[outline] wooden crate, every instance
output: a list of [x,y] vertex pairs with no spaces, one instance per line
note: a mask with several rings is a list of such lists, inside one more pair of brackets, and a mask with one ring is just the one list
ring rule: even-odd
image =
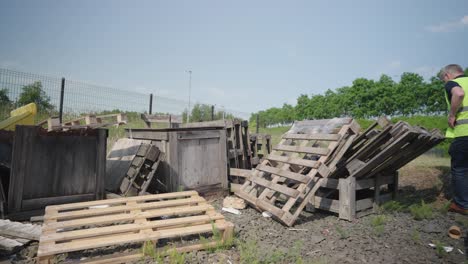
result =
[[[310,199],[310,203],[307,206],[307,211],[314,211],[314,209],[319,209],[328,211],[339,214],[339,218],[351,221],[362,216],[367,215],[374,212],[377,207],[381,204],[396,198],[398,187],[398,172],[393,172],[383,175],[377,174],[373,178],[357,179],[353,177],[335,179],[331,178],[323,179],[319,189],[314,196]],[[381,191],[385,189],[385,193]]]
[[[236,195],[242,198],[259,211],[266,211],[271,212],[274,218],[286,225],[292,226],[310,199],[319,188],[321,180],[328,177],[334,170],[338,161],[352,142],[359,130],[359,125],[351,119],[338,119],[333,121],[329,120],[301,121],[300,124],[314,128],[317,133],[302,134],[290,133],[284,134],[281,143],[273,148],[273,152],[256,168],[249,179],[247,179]],[[329,131],[323,132],[326,127],[334,127]]]
[[222,127],[195,127],[191,128],[144,129],[126,129],[128,138],[147,140],[151,140],[152,144],[156,145],[161,151],[165,153],[165,160],[159,165],[161,169],[156,176],[161,183],[161,192],[174,192],[181,188],[201,191],[214,186],[220,191],[228,189],[228,171],[226,149],[226,130]]
[[[222,233],[222,241],[215,241],[211,239],[204,243],[185,245],[172,249],[179,251],[201,250],[220,242],[231,240],[233,235],[233,224],[229,222],[201,197],[194,191],[141,196],[52,206],[47,206],[38,251],[38,257],[39,263],[52,263],[54,257],[59,254],[113,246],[151,241],[156,245],[160,245],[163,240],[175,238],[181,238],[190,239],[191,235],[212,234],[218,230]],[[127,254],[118,254],[85,261],[92,263],[121,263],[144,258],[141,252],[132,252]]]
[[42,215],[47,205],[86,201],[104,198],[104,183],[106,164],[107,129],[90,129],[46,132],[42,128],[34,126],[17,126],[15,131],[8,197],[8,218],[18,220],[25,220],[36,215]]

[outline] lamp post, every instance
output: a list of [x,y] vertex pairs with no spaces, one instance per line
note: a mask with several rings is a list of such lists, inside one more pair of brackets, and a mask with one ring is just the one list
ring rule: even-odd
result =
[[188,73],[189,73],[189,95],[188,104],[187,119],[187,123],[191,122],[190,121],[190,116],[191,112],[190,114],[191,100],[191,81],[192,71],[190,70],[185,71]]

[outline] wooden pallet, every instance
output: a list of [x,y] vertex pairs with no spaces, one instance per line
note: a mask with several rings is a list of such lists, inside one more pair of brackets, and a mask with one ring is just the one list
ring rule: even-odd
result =
[[350,157],[346,158],[346,167],[350,176],[358,178],[364,177],[369,178],[379,173],[395,171],[444,140],[446,138],[437,130],[428,131],[420,127],[412,126],[405,122],[400,121],[393,125],[389,124],[381,131],[376,133],[371,137],[363,141],[360,145],[359,149],[353,153]]
[[[337,165],[338,167],[327,179],[323,180],[318,191],[310,200],[306,210],[320,209],[338,213],[341,219],[351,220],[372,212],[379,204],[395,198],[398,188],[398,169],[444,140],[444,136],[437,129],[430,131],[418,126],[413,126],[401,121],[393,124],[385,118],[381,117],[365,131],[356,138]],[[381,186],[386,186],[387,193],[381,193]]]
[[157,170],[160,163],[165,158],[165,154],[160,151],[159,148],[154,145],[142,143],[139,148],[126,174],[121,183],[120,188],[120,193],[124,196],[129,196],[144,195],[152,181],[154,175]]
[[[201,197],[194,191],[181,192],[151,195],[60,205],[47,207],[37,255],[40,263],[52,263],[55,256],[59,254],[127,244],[142,243],[150,241],[159,246],[167,239],[175,239],[194,235],[211,234],[216,230],[222,231],[222,241],[232,240],[233,232],[233,224],[229,222]],[[101,258],[88,260],[87,263],[121,263],[133,260],[138,260],[144,257],[141,252],[131,252],[133,253],[107,256]],[[214,246],[216,241],[209,241],[208,243],[191,245],[187,247],[180,247],[173,249],[178,251],[195,250],[200,250],[210,246]]]
[[113,114],[103,115],[97,116],[93,114],[88,115],[77,118],[76,119],[61,123],[58,117],[52,117],[47,120],[38,123],[39,127],[47,123],[48,131],[67,130],[73,129],[94,128],[123,125],[127,123],[127,119],[126,114],[120,113],[118,114]]
[[[303,121],[302,125],[311,127],[316,131],[306,134],[286,133],[279,144],[273,148],[273,152],[261,164],[257,166],[252,175],[243,185],[236,195],[242,198],[259,211],[269,211],[274,217],[285,225],[292,226],[307,203],[309,198],[315,193],[320,185],[320,179],[327,178],[337,165],[331,159],[340,160],[343,155],[359,131],[359,125],[351,119],[340,119],[338,123],[334,120]],[[333,129],[326,129],[331,131],[324,132],[320,129],[329,128],[334,125]],[[277,203],[282,199],[285,203]]]

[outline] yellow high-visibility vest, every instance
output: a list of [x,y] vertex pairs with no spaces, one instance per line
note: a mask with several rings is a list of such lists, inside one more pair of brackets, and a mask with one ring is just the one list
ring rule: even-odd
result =
[[[454,128],[448,128],[446,132],[446,138],[454,138],[459,137],[468,136],[468,77],[460,77],[453,80],[452,81],[457,83],[464,91],[465,95],[457,113],[456,114],[456,124]],[[450,112],[450,102],[446,91],[445,96],[449,110]]]

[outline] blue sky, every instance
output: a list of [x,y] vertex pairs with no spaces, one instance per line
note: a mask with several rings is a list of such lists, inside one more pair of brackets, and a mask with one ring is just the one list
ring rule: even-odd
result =
[[188,1],[85,1],[9,1],[1,0],[0,5],[0,67],[69,78],[87,82],[187,101],[188,97],[188,69],[192,70],[192,101],[214,104],[242,112],[248,113],[287,103],[294,104],[299,94],[318,94],[350,84],[358,77],[377,78],[384,72],[397,80],[404,71],[417,72],[426,77],[430,76],[447,63],[457,63],[468,68],[466,49],[468,42],[468,0],[452,1],[378,1]]

